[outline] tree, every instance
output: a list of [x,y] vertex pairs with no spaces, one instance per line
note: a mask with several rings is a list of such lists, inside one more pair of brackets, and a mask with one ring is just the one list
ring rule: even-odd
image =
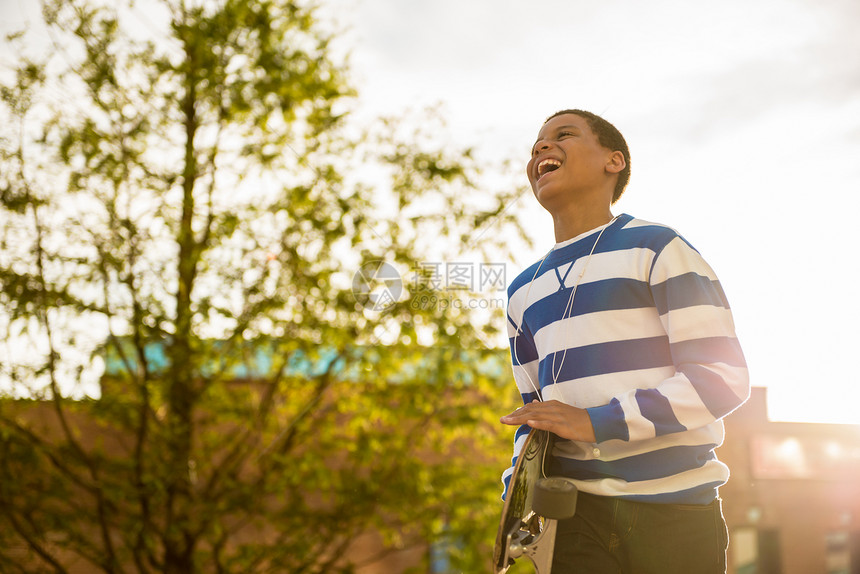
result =
[[[515,400],[493,341],[504,324],[500,308],[485,314],[480,293],[455,297],[436,286],[442,261],[505,261],[507,237],[520,231],[507,210],[516,192],[484,193],[474,153],[441,140],[442,123],[436,115],[416,122],[387,118],[361,130],[349,120],[353,91],[344,58],[337,57],[336,35],[313,7],[282,0],[229,0],[195,3],[178,0],[108,9],[82,0],[54,1],[43,8],[54,55],[28,58],[24,34],[8,38],[22,57],[0,93],[5,108],[0,147],[2,210],[2,293],[7,397],[0,404],[0,570],[14,572],[94,570],[106,572],[351,572],[396,550],[447,539],[456,568],[483,570],[498,510],[498,474],[509,446],[496,417]],[[376,533],[383,554],[361,555],[357,542]]]

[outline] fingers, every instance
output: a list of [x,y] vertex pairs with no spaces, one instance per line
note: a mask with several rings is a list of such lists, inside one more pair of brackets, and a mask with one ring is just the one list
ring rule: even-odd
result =
[[562,421],[564,416],[564,407],[572,408],[557,401],[551,401],[543,402],[535,401],[517,409],[508,415],[501,417],[501,422],[505,424],[516,425],[523,424],[530,420],[543,421],[551,420]]
[[516,410],[509,414],[501,417],[501,422],[508,424],[521,424],[527,416],[530,411],[529,407],[535,403],[530,403],[523,406],[516,409]]
[[523,406],[508,415],[501,417],[500,422],[509,425],[519,425],[526,424],[530,427],[549,431],[563,438],[591,442],[595,441],[593,428],[587,411],[555,400],[544,402],[533,402]]

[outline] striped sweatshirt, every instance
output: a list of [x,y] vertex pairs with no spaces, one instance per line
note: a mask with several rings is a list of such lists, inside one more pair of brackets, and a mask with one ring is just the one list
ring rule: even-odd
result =
[[[508,287],[508,329],[514,377],[525,403],[538,399],[537,386],[543,400],[557,400],[588,410],[597,440],[596,444],[557,439],[548,473],[572,478],[581,492],[659,503],[707,504],[717,496],[717,488],[728,480],[729,469],[717,459],[714,450],[724,439],[723,417],[741,405],[749,395],[748,369],[736,335],[730,308],[718,279],[699,253],[673,229],[623,214],[610,223],[557,245],[546,257],[521,273]],[[525,424],[515,432],[513,465],[502,476],[506,494],[512,470],[529,429]],[[571,291],[576,287],[575,295],[569,307]]]

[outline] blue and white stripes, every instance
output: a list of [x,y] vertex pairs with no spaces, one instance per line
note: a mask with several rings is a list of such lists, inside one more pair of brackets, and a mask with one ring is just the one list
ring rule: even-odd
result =
[[[728,468],[716,459],[713,450],[724,438],[721,418],[739,406],[749,395],[749,383],[745,360],[735,334],[731,311],[716,275],[696,250],[672,229],[622,215],[608,225],[588,261],[601,227],[557,246],[539,267],[537,262],[514,280],[509,288],[508,331],[512,349],[514,377],[526,403],[536,398],[530,379],[539,385],[544,400],[556,399],[588,410],[597,438],[596,445],[557,440],[553,472],[573,478],[582,492],[666,503],[707,503],[716,496],[716,488],[728,479]],[[587,262],[587,269],[578,286],[570,313],[564,314],[571,290]],[[514,463],[528,428],[519,428],[515,436]],[[506,489],[512,468],[503,474]]]

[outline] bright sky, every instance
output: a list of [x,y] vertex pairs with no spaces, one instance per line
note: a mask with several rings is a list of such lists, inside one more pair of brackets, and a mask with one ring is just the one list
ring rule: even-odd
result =
[[[475,146],[482,157],[520,157],[523,165],[543,118],[561,108],[580,107],[603,115],[623,132],[631,148],[633,173],[630,186],[615,210],[673,226],[694,244],[717,271],[733,306],[738,332],[749,362],[753,384],[768,387],[771,419],[860,424],[860,375],[852,360],[860,350],[860,305],[854,293],[860,283],[854,217],[860,206],[860,37],[860,4],[854,0],[725,0],[717,2],[606,0],[597,3],[580,0],[327,0],[351,31],[345,44],[353,49],[353,67],[365,113],[390,113],[441,102],[453,133],[463,144]],[[509,279],[544,253],[553,243],[550,220],[527,193],[515,205],[537,241],[533,252],[523,253]],[[23,23],[24,0],[0,0],[2,31]]]
[[[860,39],[860,4],[853,0],[724,0],[720,2],[537,0],[526,2],[491,0],[336,0],[341,20],[352,25],[353,62],[363,103],[374,112],[390,112],[441,101],[456,136],[488,157],[521,157],[523,165],[543,119],[556,110],[577,106],[603,115],[623,131],[632,151],[632,180],[616,210],[674,226],[701,251],[718,273],[733,306],[738,332],[748,359],[753,384],[768,387],[771,419],[860,424],[860,371],[853,361],[860,352],[860,304],[856,295],[860,277],[855,217],[860,205]],[[550,220],[527,194],[516,205],[537,240],[534,252],[523,254],[509,278],[541,256],[553,243]]]

